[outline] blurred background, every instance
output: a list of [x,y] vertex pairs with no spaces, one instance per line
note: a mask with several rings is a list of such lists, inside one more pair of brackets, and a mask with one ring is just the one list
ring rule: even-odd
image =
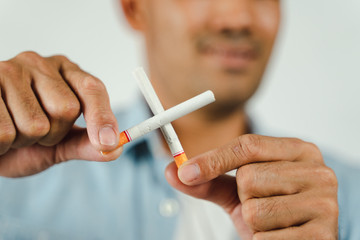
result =
[[[342,160],[360,165],[360,89],[360,75],[358,70],[360,66],[360,0],[355,0],[283,0],[283,25],[272,60],[262,86],[249,104],[250,111],[275,132],[279,132],[283,135],[300,137],[331,150]],[[98,77],[106,84],[114,109],[124,107],[132,101],[138,90],[130,72],[137,66],[144,65],[142,41],[140,36],[128,28],[117,0],[0,0],[0,60],[6,60],[25,50],[33,50],[43,55],[64,54],[83,68]]]

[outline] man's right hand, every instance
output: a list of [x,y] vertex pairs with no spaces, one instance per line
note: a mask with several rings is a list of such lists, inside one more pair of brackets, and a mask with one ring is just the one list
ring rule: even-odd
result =
[[[111,109],[108,95],[104,84],[98,79],[82,70],[76,65],[63,56],[55,56],[44,58],[33,52],[24,52],[12,59],[0,62],[0,176],[13,177],[19,177],[31,175],[44,170],[57,163],[73,159],[77,159],[97,161],[108,161],[116,159],[122,153],[122,148],[117,149],[119,132],[117,122]],[[86,129],[75,126],[74,123],[81,113],[83,113],[87,127]],[[102,156],[101,151],[112,152]]]

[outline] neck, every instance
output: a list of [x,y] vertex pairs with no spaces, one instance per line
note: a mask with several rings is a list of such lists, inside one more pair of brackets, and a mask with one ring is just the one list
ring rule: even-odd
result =
[[[246,117],[246,115],[243,109],[237,109],[225,115],[223,111],[218,113],[211,111],[207,111],[209,108],[204,108],[179,119],[173,122],[173,125],[176,131],[186,153],[189,159],[200,154],[216,148],[229,142],[239,136],[248,132]],[[224,116],[220,118],[215,116],[221,115]]]

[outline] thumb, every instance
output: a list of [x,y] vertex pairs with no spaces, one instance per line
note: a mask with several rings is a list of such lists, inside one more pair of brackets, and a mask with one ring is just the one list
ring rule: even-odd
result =
[[60,143],[52,147],[48,147],[37,144],[27,147],[16,149],[12,149],[5,154],[0,156],[0,176],[9,177],[22,177],[32,175],[42,171],[54,165],[54,164],[74,159],[96,161],[110,161],[118,158],[122,151],[122,147],[119,148],[103,156],[90,142],[86,129],[77,127],[74,127]]
[[88,135],[88,130],[84,129],[85,128],[74,127],[67,136],[61,143],[56,146],[56,161],[60,162],[77,159],[81,160],[98,161],[105,162],[114,160],[118,158],[122,153],[123,147],[118,148],[113,151],[104,154],[95,147],[91,142]]

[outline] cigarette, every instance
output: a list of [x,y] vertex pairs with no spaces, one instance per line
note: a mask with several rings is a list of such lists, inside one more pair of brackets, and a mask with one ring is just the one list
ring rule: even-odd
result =
[[[137,125],[130,128],[120,133],[119,147],[136,139],[173,121],[192,112],[201,108],[215,101],[214,94],[209,90],[205,92],[192,98],[173,107],[165,111],[161,112]],[[179,157],[183,153],[178,153]]]
[[[156,115],[165,111],[152,85],[143,68],[139,67],[133,73],[133,74],[144,97],[154,115]],[[174,158],[175,162],[178,167],[182,165],[188,159],[185,153],[178,137],[171,123],[168,123],[160,128],[165,139],[169,147],[170,151]]]

